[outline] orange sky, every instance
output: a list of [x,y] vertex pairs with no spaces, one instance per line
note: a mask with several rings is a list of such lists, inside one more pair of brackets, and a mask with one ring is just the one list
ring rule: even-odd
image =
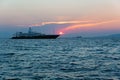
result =
[[35,26],[44,27],[47,25],[52,24],[56,24],[60,25],[60,24],[64,25],[65,24],[69,24],[69,26],[67,26],[57,31],[70,32],[75,31],[75,30],[79,31],[84,28],[85,29],[87,30],[88,29],[96,30],[96,28],[101,28],[99,27],[100,25],[102,29],[110,30],[108,29],[118,30],[120,26],[120,4],[119,6],[120,0],[30,0],[32,1],[24,0],[0,0],[0,25],[12,25],[18,27],[29,27]]

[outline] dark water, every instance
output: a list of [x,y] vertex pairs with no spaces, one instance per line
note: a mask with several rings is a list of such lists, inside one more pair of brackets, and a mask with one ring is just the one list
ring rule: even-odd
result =
[[0,39],[0,80],[120,80],[120,39],[65,39],[47,40],[16,40],[4,39]]

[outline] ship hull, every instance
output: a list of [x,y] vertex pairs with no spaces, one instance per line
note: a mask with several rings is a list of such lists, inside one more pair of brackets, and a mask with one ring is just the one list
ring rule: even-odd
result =
[[40,35],[38,36],[25,36],[13,37],[10,39],[55,39],[59,37],[59,35]]

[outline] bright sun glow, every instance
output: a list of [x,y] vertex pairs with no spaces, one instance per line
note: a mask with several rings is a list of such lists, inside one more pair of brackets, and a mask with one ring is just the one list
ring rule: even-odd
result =
[[60,36],[61,35],[65,34],[63,32],[59,32]]

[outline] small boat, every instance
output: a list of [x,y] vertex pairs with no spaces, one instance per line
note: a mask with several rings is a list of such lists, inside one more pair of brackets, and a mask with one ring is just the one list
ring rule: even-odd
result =
[[61,35],[55,34],[51,35],[53,34],[45,34],[34,32],[32,31],[31,26],[28,31],[28,33],[18,32],[17,31],[11,39],[55,39],[59,37]]

